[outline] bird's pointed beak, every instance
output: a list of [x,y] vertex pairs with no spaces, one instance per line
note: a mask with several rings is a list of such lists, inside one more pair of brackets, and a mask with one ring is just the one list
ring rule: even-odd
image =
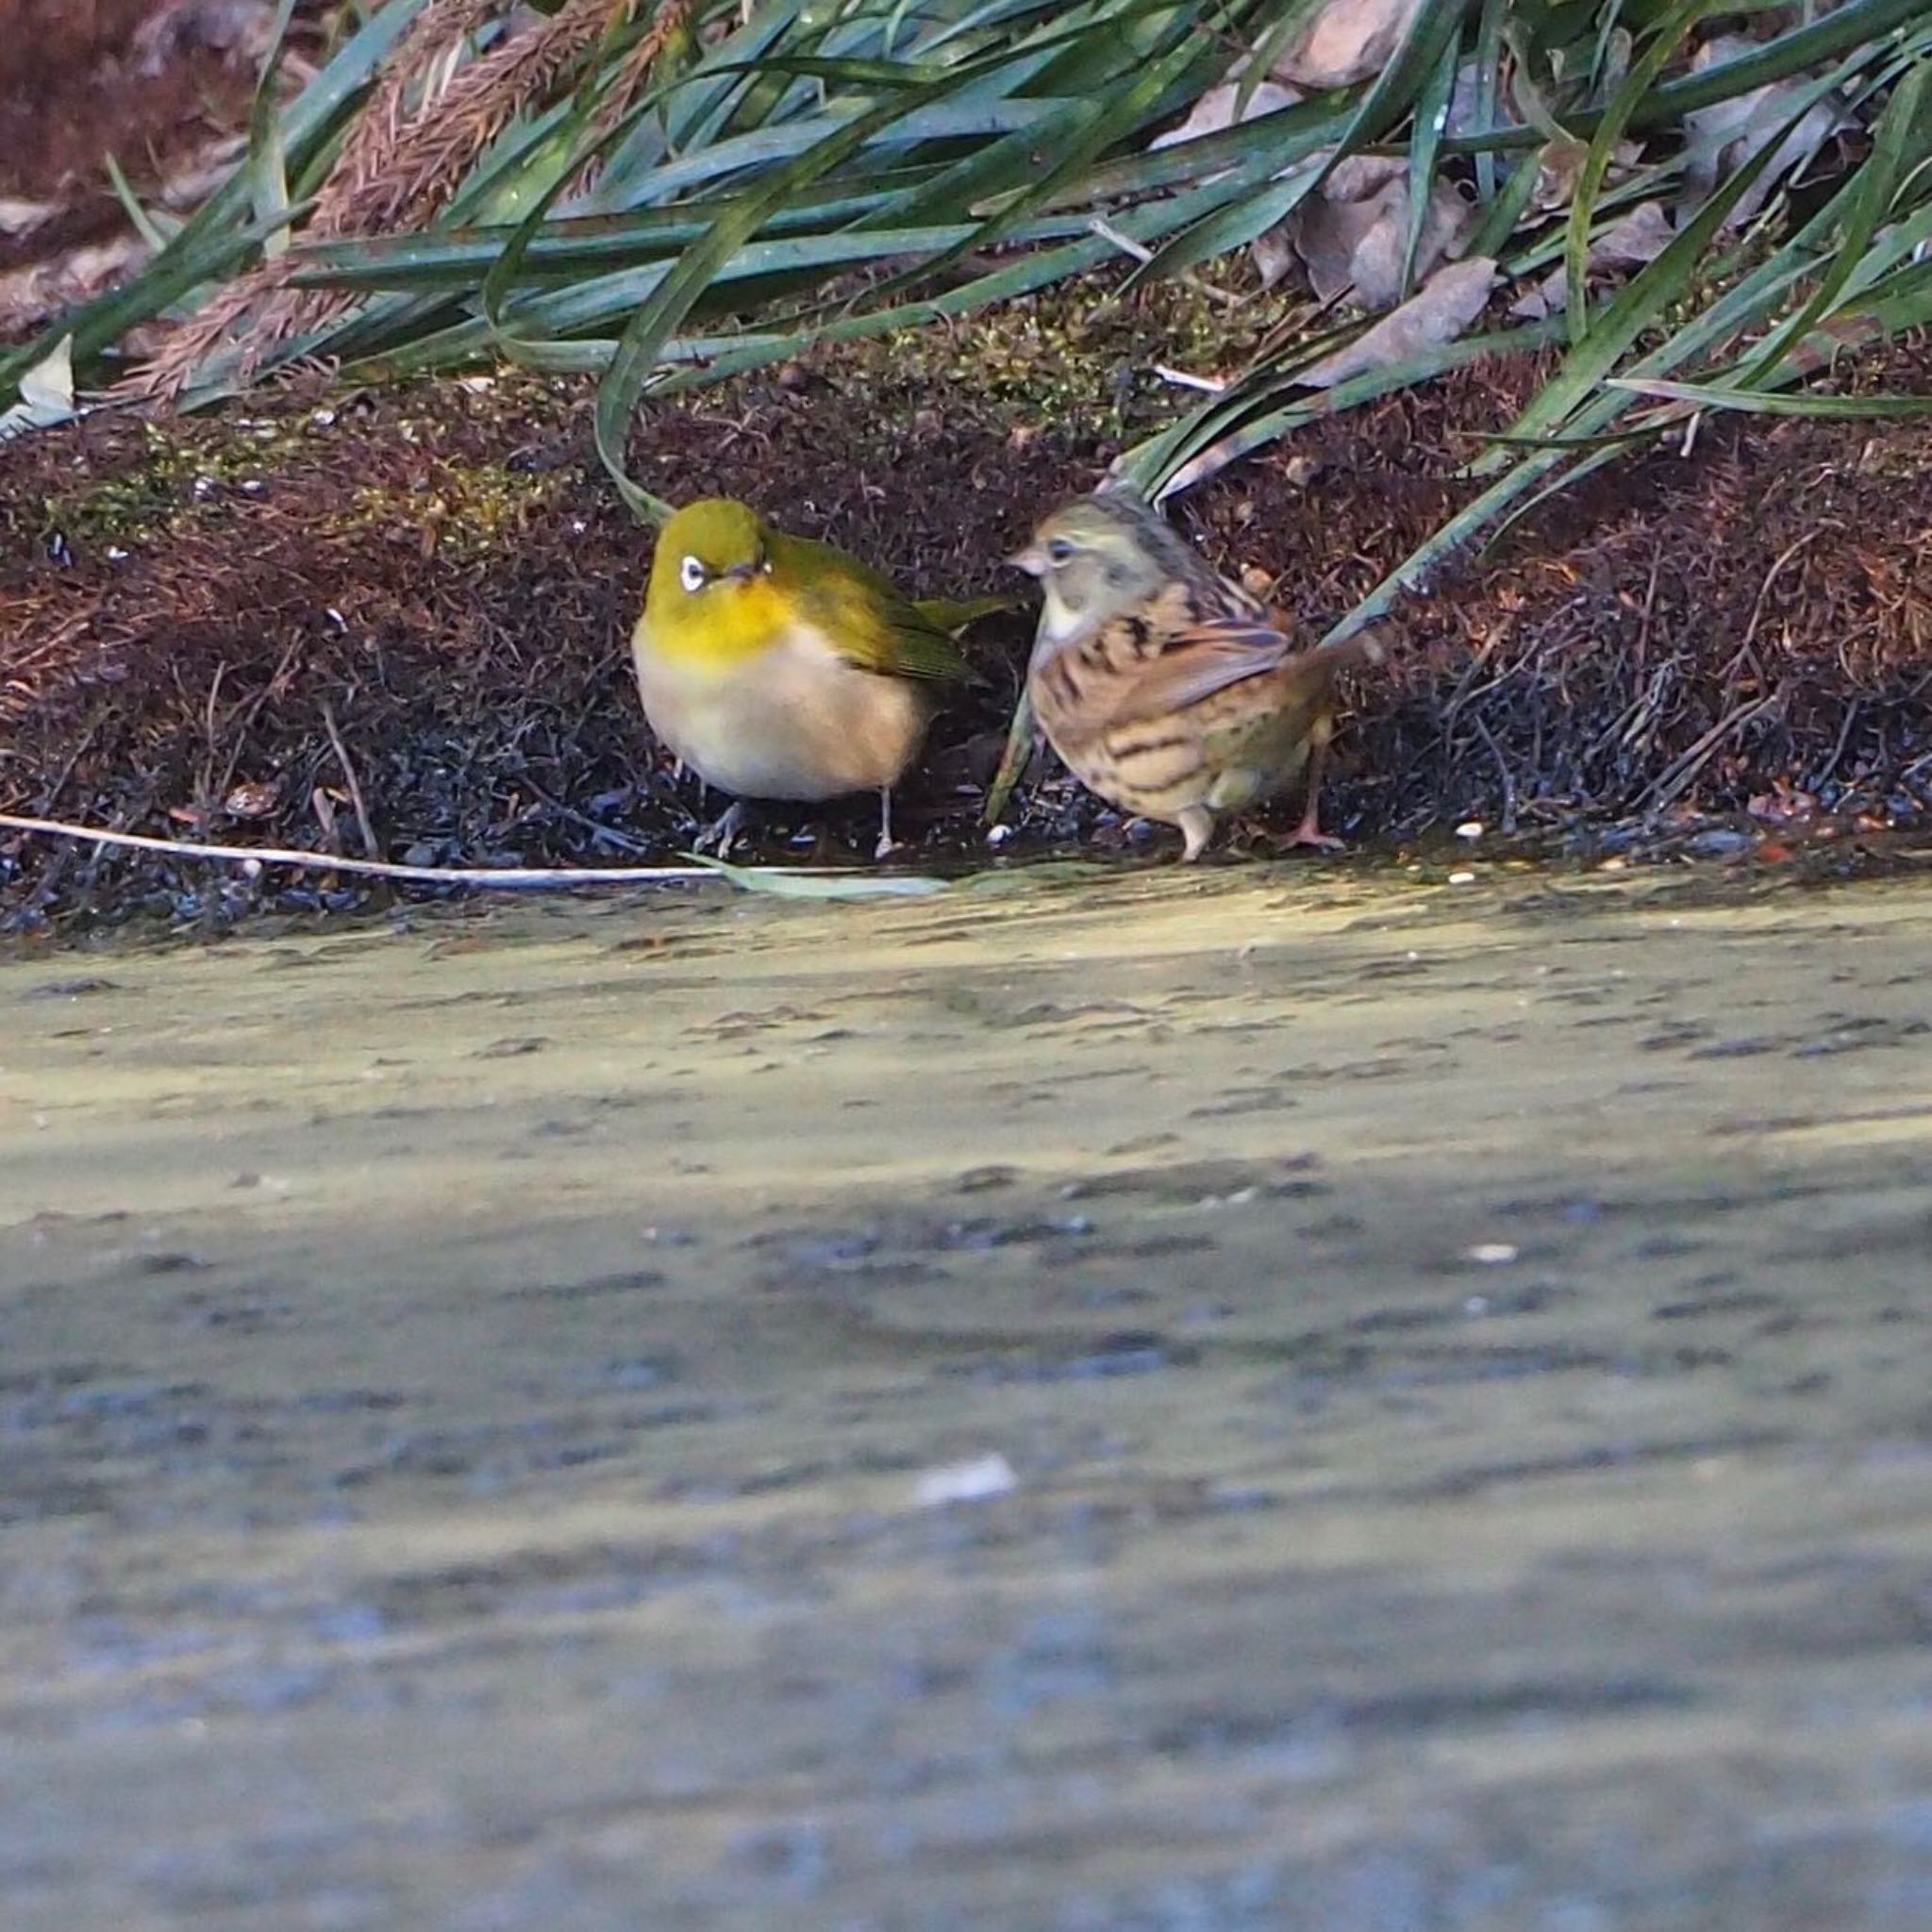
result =
[[723,580],[740,583],[750,583],[760,574],[760,567],[755,562],[747,562],[726,568],[721,575]]
[[1017,569],[1038,578],[1046,575],[1047,560],[1042,549],[1037,545],[1029,545],[1005,560],[1007,567]]

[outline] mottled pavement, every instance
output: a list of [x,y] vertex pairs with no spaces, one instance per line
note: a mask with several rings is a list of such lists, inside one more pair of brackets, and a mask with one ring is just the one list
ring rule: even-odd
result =
[[[1778,891],[1496,875],[1458,889],[1291,864],[985,886],[922,902],[817,908],[711,893],[0,966],[0,1920],[10,1932],[705,1927],[1533,1927],[1579,1932],[1932,1924],[1932,884]],[[934,1507],[921,1478],[999,1456],[1006,1493]]]

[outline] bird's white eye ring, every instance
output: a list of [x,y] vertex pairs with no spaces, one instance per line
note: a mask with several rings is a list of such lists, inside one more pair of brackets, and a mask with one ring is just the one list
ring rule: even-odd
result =
[[709,575],[702,561],[694,556],[687,555],[682,559],[679,570],[679,579],[684,591],[694,593],[704,589],[709,579]]

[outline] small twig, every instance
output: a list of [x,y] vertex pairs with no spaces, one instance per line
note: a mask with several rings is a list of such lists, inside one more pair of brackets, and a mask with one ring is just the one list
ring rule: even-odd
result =
[[1787,565],[1822,533],[1814,526],[1790,544],[1779,555],[1762,579],[1757,592],[1741,642],[1725,668],[1724,677],[1727,683],[1735,675],[1737,666],[1747,654],[1752,654],[1752,663],[1762,678],[1762,666],[1752,652],[1772,588]]
[[1472,710],[1469,721],[1490,753],[1497,768],[1501,788],[1499,829],[1506,836],[1513,834],[1516,829],[1517,816],[1516,791],[1509,768],[1496,739],[1479,714]]
[[1810,781],[1808,787],[1814,793],[1820,791],[1830,781],[1845,753],[1855,725],[1860,714],[1860,707],[1857,698],[1848,702],[1843,721],[1831,756],[1824,767]]
[[1126,235],[1103,218],[1096,216],[1090,220],[1089,227],[1093,234],[1143,265],[1153,260],[1153,251],[1133,238]]
[[[163,853],[177,857],[231,861],[256,868],[275,864],[444,885],[516,888],[570,887],[593,884],[708,881],[719,876],[712,868],[693,866],[604,868],[443,868],[350,858],[324,853],[272,847],[256,848],[177,841],[0,812],[0,827]],[[773,868],[786,873],[805,869]]]
[[322,712],[327,734],[346,780],[367,858],[376,858],[379,849],[358,775],[337,725],[331,704],[325,698],[322,704]]
[[1224,392],[1231,386],[1224,378],[1199,375],[1157,362],[1153,367],[1154,374],[1168,384],[1217,395]]
[[[1154,252],[1101,217],[1093,216],[1089,221],[1090,231],[1143,266],[1154,260]],[[1243,299],[1238,292],[1218,286],[1190,273],[1183,273],[1178,278],[1183,285],[1225,307],[1238,308]]]
[[1660,538],[1653,546],[1651,564],[1641,612],[1640,627],[1634,649],[1635,661],[1641,666],[1646,663],[1663,558],[1663,545]]
[[298,632],[285,649],[273,675],[248,703],[245,712],[232,729],[230,752],[220,783],[209,791],[204,802],[211,808],[225,800],[233,784],[237,768],[256,720],[269,697],[277,693],[284,676],[305,641]]
[[202,767],[198,801],[205,823],[211,816],[214,804],[214,763],[218,747],[217,716],[220,691],[226,667],[225,663],[217,663],[208,689],[205,705],[204,727],[207,745],[207,755]]
[[92,745],[101,727],[104,716],[96,714],[43,794],[42,801],[42,809],[51,809],[57,798],[78,765],[81,758]]
[[1641,802],[1643,806],[1658,809],[1666,808],[1689,787],[1728,736],[1782,704],[1785,695],[1782,686],[1754,703],[1737,708],[1710,728],[1655,783]]
[[515,774],[515,782],[533,796],[542,807],[625,851],[641,852],[649,849],[645,844],[616,828],[606,824],[551,796],[529,776],[527,770],[520,770]]
[[339,839],[333,805],[325,787],[317,784],[310,791],[310,805],[318,820],[325,843],[333,848],[337,845]]

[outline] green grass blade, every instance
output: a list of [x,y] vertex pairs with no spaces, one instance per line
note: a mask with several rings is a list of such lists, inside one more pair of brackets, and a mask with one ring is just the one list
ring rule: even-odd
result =
[[816,901],[931,896],[947,891],[947,881],[927,875],[883,873],[822,873],[761,866],[744,867],[707,855],[687,853],[679,855],[686,862],[707,868],[741,890],[781,898]]
[[[1212,42],[1184,22],[1170,21],[1144,56],[1091,94],[1055,94],[1053,112],[941,170],[900,208],[882,209],[880,220],[928,222],[941,213],[1013,197],[1009,204],[987,220],[986,240],[992,240],[1001,222],[1042,203],[1125,133],[1148,121],[1171,92],[1192,71],[1205,71],[1216,59]],[[1174,10],[1161,0],[1136,0],[1117,23],[1123,35],[1138,16]],[[1042,155],[1057,157],[1050,167],[1042,167]],[[1051,71],[1042,68],[1042,85]]]
[[[1758,45],[1754,53],[1659,85],[1634,114],[1629,125],[1634,132],[1674,123],[1692,110],[1738,96],[1774,81],[1798,79],[1822,63],[1878,46],[1891,32],[1923,20],[1925,0],[1852,0],[1847,4]],[[1731,11],[1763,11],[1758,8],[1725,9]]]
[[[1731,209],[1774,158],[1786,134],[1842,75],[1836,69],[1799,92],[1796,107],[1775,134],[1704,204],[1656,259],[1641,268],[1610,302],[1594,312],[1562,365],[1509,429],[1516,436],[1541,435],[1556,428],[1592,393],[1644,330],[1655,325],[1672,303],[1682,298],[1703,256]],[[1499,449],[1473,464],[1472,475],[1492,475],[1507,459]]]
[[1591,137],[1577,179],[1566,230],[1564,249],[1566,305],[1573,341],[1580,341],[1588,326],[1587,280],[1591,231],[1599,198],[1617,147],[1634,115],[1697,25],[1723,8],[1724,0],[1681,0],[1670,7],[1655,28],[1651,40],[1607,104]]
[[[717,220],[704,237],[690,246],[625,328],[600,386],[594,415],[594,435],[599,455],[626,504],[645,521],[661,522],[667,507],[629,477],[623,448],[630,419],[654,372],[661,347],[726,262],[791,196],[865,147],[870,141],[916,110],[913,102],[897,96],[871,108],[770,176],[763,185]],[[963,84],[974,70],[964,67],[931,92]]]
[[1141,271],[1143,276],[1174,275],[1251,241],[1286,217],[1307,195],[1322,185],[1341,161],[1378,139],[1414,110],[1417,96],[1458,41],[1473,0],[1443,0],[1421,8],[1396,53],[1353,110],[1341,118],[1326,157],[1244,202],[1230,207],[1167,243]]
[[1790,346],[1805,341],[1818,323],[1830,314],[1870,255],[1874,236],[1890,209],[1901,180],[1913,163],[1924,166],[1927,151],[1920,124],[1925,112],[1932,61],[1917,62],[1898,86],[1880,119],[1873,152],[1840,199],[1845,201],[1844,229],[1808,302],[1768,337],[1759,353],[1739,375],[1740,388],[1763,386],[1782,364]]
[[111,188],[130,222],[144,243],[157,252],[164,248],[171,238],[170,232],[163,229],[153,213],[141,202],[111,150],[104,156],[104,164]]
[[1279,9],[1277,16],[1256,42],[1244,68],[1237,105],[1244,108],[1252,91],[1284,58],[1295,38],[1325,5],[1325,0],[1291,0]]
[[[1214,459],[1211,475],[1295,429],[1485,359],[1530,353],[1559,338],[1560,319],[1551,318],[1508,330],[1445,343],[1385,368],[1365,372],[1327,390],[1304,392],[1299,399],[1266,414],[1251,415],[1262,397],[1236,415],[1249,418],[1216,435],[1178,445],[1171,457],[1151,442],[1129,454],[1121,466],[1122,477],[1158,499],[1192,486],[1202,478],[1188,472],[1210,452]],[[1294,387],[1291,379],[1278,384],[1277,389]]]
[[[1486,127],[1493,125],[1502,92],[1503,23],[1508,0],[1484,0],[1475,36],[1474,58],[1477,75],[1473,113],[1479,125]],[[1485,148],[1474,155],[1474,172],[1479,205],[1493,210],[1500,188],[1496,151]],[[1474,251],[1494,254],[1494,249]]]
[[271,223],[263,242],[264,255],[272,258],[284,252],[289,244],[288,222],[291,204],[287,172],[288,164],[280,119],[275,110],[275,85],[295,0],[279,0],[269,32],[268,42],[252,104],[247,149],[243,166],[248,178],[251,205],[258,223]]
[[1787,393],[1719,384],[1678,382],[1630,377],[1611,379],[1610,387],[1645,396],[1685,403],[1700,408],[1724,409],[1774,416],[1834,420],[1871,418],[1896,419],[1932,416],[1932,396],[1898,395],[1840,395],[1811,393]]
[[1400,283],[1400,299],[1405,300],[1413,292],[1417,259],[1431,204],[1440,148],[1443,137],[1460,61],[1460,38],[1453,36],[1443,43],[1437,64],[1424,82],[1416,103],[1407,173],[1408,214]]
[[[666,378],[659,391],[664,395],[679,393],[795,357],[817,345],[853,341],[964,316],[1053,285],[1117,258],[1114,242],[1096,237],[1024,255],[939,295],[891,304],[828,321],[812,319],[795,332],[723,353],[701,369],[679,372]],[[1197,193],[1123,211],[1117,223],[1118,231],[1141,243],[1152,243],[1196,214],[1205,193]]]

